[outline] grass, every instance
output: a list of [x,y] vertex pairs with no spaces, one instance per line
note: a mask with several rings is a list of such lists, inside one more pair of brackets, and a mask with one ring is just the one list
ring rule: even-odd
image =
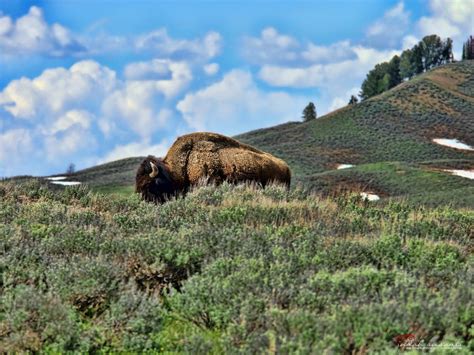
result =
[[[83,186],[52,190],[40,180],[25,180],[20,183],[9,181],[0,182],[0,348],[7,352],[108,352],[275,353],[363,353],[367,352],[394,353],[398,351],[397,336],[409,333],[419,342],[459,344],[455,352],[468,354],[474,351],[473,332],[474,317],[472,299],[474,211],[468,209],[416,206],[399,201],[376,204],[365,202],[354,195],[340,195],[336,198],[323,198],[295,189],[288,193],[283,187],[273,186],[263,190],[247,186],[205,186],[181,198],[160,206],[144,203],[134,194],[102,195]],[[364,166],[361,170],[376,171],[375,166]]]
[[126,186],[118,185],[102,185],[100,186],[92,187],[92,191],[103,194],[110,195],[110,194],[122,196],[126,197],[134,193],[135,187],[132,185],[124,185]]
[[441,67],[419,76],[384,93],[357,105],[341,109],[315,120],[303,123],[292,123],[254,131],[237,136],[239,140],[270,152],[286,160],[298,178],[303,179],[309,176],[331,170],[339,163],[364,164],[395,161],[412,163],[433,160],[469,160],[474,167],[474,153],[443,147],[433,143],[432,138],[456,138],[470,145],[474,145],[474,122],[472,113],[474,109],[474,61],[464,61]]
[[437,205],[441,204],[462,207],[474,207],[474,186],[471,180],[448,173],[438,169],[446,169],[451,167],[468,168],[473,164],[468,160],[437,160],[422,163],[388,162],[362,164],[349,169],[334,170],[309,176],[303,182],[324,195],[336,195],[342,191],[363,192],[373,192],[386,199],[392,196],[412,204],[422,204]]

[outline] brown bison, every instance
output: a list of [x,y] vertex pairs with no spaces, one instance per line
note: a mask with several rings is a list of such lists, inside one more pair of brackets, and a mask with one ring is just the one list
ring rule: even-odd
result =
[[148,201],[164,202],[171,197],[185,192],[193,185],[198,184],[200,180],[205,179],[212,183],[218,184],[227,181],[233,183],[248,181],[252,181],[264,186],[271,182],[279,182],[290,186],[291,174],[290,169],[284,161],[269,154],[225,136],[213,133],[202,132],[185,135],[177,139],[169,150],[165,158],[161,159],[151,156],[146,157],[138,168],[136,175],[136,192],[141,194],[144,199]]

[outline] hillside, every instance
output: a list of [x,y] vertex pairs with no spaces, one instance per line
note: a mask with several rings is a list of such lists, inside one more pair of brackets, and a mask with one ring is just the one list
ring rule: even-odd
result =
[[[451,168],[474,169],[474,151],[455,149],[434,143],[432,139],[443,138],[455,139],[474,147],[474,61],[465,61],[439,67],[400,85],[380,95],[354,106],[347,106],[313,121],[302,123],[290,123],[250,132],[237,136],[239,140],[275,154],[288,162],[297,180],[325,193],[330,193],[346,189],[351,190],[364,188],[375,192],[382,196],[424,195],[439,191],[438,186],[451,190],[468,189],[458,195],[474,195],[472,180],[450,175],[441,169],[448,164]],[[335,170],[339,164],[353,164],[356,168],[344,170]],[[395,171],[391,162],[398,162]],[[474,199],[469,199],[468,203],[474,206]],[[437,203],[439,199],[435,199],[430,202]],[[438,184],[430,185],[434,180]]]
[[398,353],[407,334],[415,344],[447,344],[454,347],[450,353],[468,354],[474,351],[472,299],[474,213],[445,207],[432,209],[393,202],[384,206],[365,202],[356,196],[334,199],[307,195],[296,189],[288,193],[282,186],[257,189],[241,186],[202,187],[187,196],[158,206],[141,201],[137,195],[105,197],[80,186],[52,192],[40,179],[20,183],[0,181],[0,348],[5,353],[128,352],[221,354],[226,353],[269,353],[334,354]]
[[235,137],[247,143],[272,152],[286,159],[299,177],[334,169],[340,163],[362,164],[386,161],[402,161],[411,162],[441,159],[474,159],[474,152],[463,151],[444,147],[431,142],[435,138],[456,138],[474,147],[474,61],[465,61],[440,67],[417,77],[373,98],[354,106],[348,106],[312,121],[298,124],[292,123],[254,131]]
[[[443,66],[421,75],[382,94],[354,106],[347,106],[310,122],[293,122],[265,129],[258,130],[239,135],[237,139],[272,153],[286,160],[292,169],[294,186],[300,183],[323,194],[336,194],[342,191],[369,191],[377,194],[382,198],[390,197],[406,199],[430,204],[447,203],[462,206],[474,206],[474,188],[472,180],[451,174],[444,169],[457,169],[472,170],[474,166],[474,151],[455,149],[434,143],[432,139],[441,138],[455,139],[474,147],[474,61],[464,61]],[[71,175],[69,179],[89,184],[96,191],[130,194],[133,190],[135,170],[142,157],[125,159],[86,169]],[[339,164],[352,164],[353,168],[340,170],[336,169]]]

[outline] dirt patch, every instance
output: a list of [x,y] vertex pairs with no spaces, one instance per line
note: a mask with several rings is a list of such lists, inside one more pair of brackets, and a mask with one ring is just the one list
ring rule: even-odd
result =
[[420,167],[425,168],[428,170],[435,171],[439,171],[449,169],[472,170],[474,169],[474,161],[464,160],[451,160],[447,161],[436,161],[424,163],[420,163]]
[[136,259],[129,259],[126,264],[127,272],[127,276],[133,279],[140,290],[151,293],[157,293],[162,294],[168,291],[171,287],[179,290],[183,281],[188,277],[186,270],[168,266],[169,265],[162,265],[158,266],[147,264],[146,262]]
[[380,187],[375,184],[373,180],[362,176],[356,176],[326,175],[316,177],[314,178],[319,180],[315,190],[315,192],[325,197],[327,196],[334,197],[355,193],[357,194],[370,192],[372,194],[378,195],[380,198],[389,196],[389,194]]

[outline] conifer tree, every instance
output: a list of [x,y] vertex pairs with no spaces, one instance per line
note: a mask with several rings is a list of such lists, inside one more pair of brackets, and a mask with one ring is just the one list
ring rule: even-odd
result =
[[358,99],[355,95],[351,95],[351,97],[348,104],[351,105],[356,105],[358,103]]
[[317,115],[316,112],[316,108],[314,104],[315,103],[309,102],[307,106],[304,108],[303,113],[303,121],[306,122],[311,120],[316,119]]
[[413,63],[412,64],[413,51],[409,49],[403,51],[400,58],[399,68],[399,72],[401,79],[411,79],[415,74]]
[[463,45],[463,49],[462,60],[467,60],[474,59],[474,47],[473,49],[474,43],[474,39],[471,35]]

